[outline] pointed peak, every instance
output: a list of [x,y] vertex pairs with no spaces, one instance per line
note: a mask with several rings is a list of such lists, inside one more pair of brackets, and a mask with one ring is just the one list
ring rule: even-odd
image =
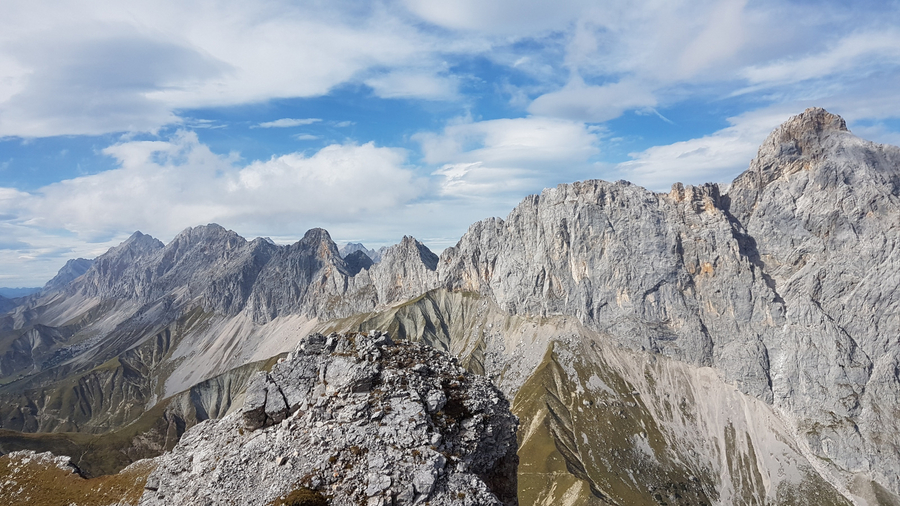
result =
[[208,235],[211,234],[234,233],[215,223],[211,223],[206,225],[200,225],[193,227],[188,227],[181,231],[176,237],[179,237],[191,235],[204,234]]
[[333,242],[328,231],[322,228],[317,227],[308,230],[304,235],[303,240],[306,241],[322,241],[326,240],[330,242]]
[[294,248],[298,247],[302,249],[314,248],[320,258],[328,258],[341,260],[341,256],[337,246],[332,239],[328,231],[322,228],[312,228],[305,233],[302,239],[293,245]]
[[439,257],[426,246],[411,236],[404,236],[400,243],[393,246],[386,251],[385,256],[389,254],[393,256],[409,256],[410,253],[417,255],[426,268],[433,271],[437,268]]
[[125,248],[128,249],[136,247],[142,248],[157,249],[164,246],[162,242],[151,236],[138,231],[136,231],[127,239],[115,247],[110,249],[110,251],[117,250],[121,248]]
[[812,107],[807,109],[801,114],[791,117],[773,132],[770,137],[775,136],[783,138],[800,140],[811,135],[821,135],[836,131],[840,131],[849,132],[845,121],[841,116],[833,114],[822,108],[816,107]]
[[95,261],[82,258],[68,260],[64,266],[58,271],[57,275],[45,284],[43,290],[47,291],[64,287],[72,281],[86,273]]
[[162,243],[153,237],[147,234],[145,234],[139,231],[136,231],[118,246],[125,246],[137,243],[138,244],[150,244],[158,242],[162,245]]
[[850,134],[844,119],[821,108],[808,108],[802,113],[790,118],[772,132],[760,146],[757,156],[751,163],[749,169],[735,180],[735,184],[752,174],[756,184],[760,189],[776,179],[810,167],[805,161],[818,159],[826,150],[826,146],[835,141],[831,138],[837,134]]
[[854,137],[849,131],[843,118],[824,109],[815,107],[806,109],[803,113],[790,118],[774,130],[760,146],[756,157],[751,162],[749,168],[737,177],[732,183],[728,191],[728,200],[731,213],[740,221],[747,219],[764,189],[774,182],[804,171],[816,170],[827,165],[823,162],[832,154],[840,152],[847,140]]

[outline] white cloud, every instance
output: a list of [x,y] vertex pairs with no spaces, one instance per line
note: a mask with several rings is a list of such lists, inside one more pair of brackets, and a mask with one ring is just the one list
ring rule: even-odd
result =
[[[144,3],[101,1],[88,4],[65,0],[51,4],[12,1],[0,19],[0,136],[46,136],[68,134],[95,134],[116,131],[153,131],[164,125],[178,123],[177,109],[243,104],[281,97],[308,97],[327,93],[332,87],[352,80],[371,68],[432,67],[438,46],[443,50],[452,48],[385,8],[299,4],[278,0],[261,3],[230,1],[211,3],[197,0]],[[402,89],[393,89],[394,96],[402,96]]]
[[837,73],[850,72],[859,73],[886,65],[893,67],[900,64],[900,32],[890,31],[854,33],[840,39],[835,44],[816,54],[797,57],[791,57],[746,68],[741,74],[753,85],[752,90],[763,86],[770,86],[788,84],[824,77]]
[[580,177],[590,158],[598,153],[598,136],[581,123],[549,118],[531,117],[473,122],[464,121],[450,124],[440,133],[420,133],[413,138],[421,143],[424,159],[428,164],[442,165],[434,174],[443,177],[441,189],[444,195],[465,196],[486,196],[494,194],[515,194],[517,199],[529,192],[539,191],[543,186]]
[[710,6],[706,23],[697,34],[684,49],[680,56],[678,63],[682,75],[691,76],[717,62],[732,56],[740,49],[744,41],[745,33],[744,9],[748,0],[728,0]]
[[263,128],[284,128],[307,125],[323,121],[318,118],[305,118],[301,119],[289,118],[282,118],[274,121],[259,123],[256,127]]
[[761,143],[772,130],[798,110],[778,107],[743,114],[729,119],[731,125],[710,135],[666,145],[656,146],[630,155],[634,160],[618,164],[612,172],[614,177],[624,179],[656,191],[667,191],[673,183],[698,184],[709,182],[728,182],[748,168],[750,162],[755,156]]
[[782,24],[768,14],[769,5],[763,4],[754,5],[752,10],[748,11],[745,0],[678,0],[670,1],[648,0],[632,1],[614,0],[594,5],[580,13],[566,49],[566,62],[569,67],[580,70],[583,75],[629,76],[645,81],[645,85],[677,82],[694,77],[716,65],[719,76],[729,73],[729,68],[739,62],[744,50],[763,37],[767,22],[773,29]]
[[458,98],[458,84],[454,78],[437,74],[433,72],[401,70],[365,79],[365,84],[373,88],[375,95],[384,98],[408,98],[412,97],[430,100],[446,100]]
[[641,83],[633,80],[622,81],[604,86],[588,86],[577,76],[570,83],[560,90],[545,94],[534,100],[528,109],[532,114],[563,118],[575,121],[594,122],[603,122],[620,116],[624,111],[639,108],[652,107],[658,104],[654,94]]
[[0,135],[41,136],[153,130],[179,122],[178,110],[252,103],[278,98],[319,96],[344,83],[366,83],[378,97],[465,101],[469,66],[448,64],[484,57],[509,71],[528,75],[533,81],[512,86],[507,82],[488,83],[509,94],[515,107],[526,107],[534,114],[602,122],[636,107],[663,107],[700,94],[730,94],[738,85],[772,86],[818,76],[851,75],[858,69],[897,66],[900,41],[894,30],[873,27],[896,25],[896,9],[883,8],[865,18],[850,7],[831,3],[827,7],[771,1],[721,0],[555,1],[404,0],[370,3],[265,1],[261,2],[166,0],[153,3],[63,0],[56,2],[9,0],[0,19]]
[[16,214],[20,223],[43,231],[64,230],[77,235],[80,240],[94,240],[138,229],[162,237],[173,235],[185,227],[210,222],[219,222],[249,233],[265,231],[267,235],[298,231],[296,223],[334,223],[370,219],[416,198],[422,190],[422,185],[405,165],[406,154],[403,150],[376,147],[372,143],[328,146],[310,156],[294,153],[238,167],[235,159],[214,154],[190,132],[183,132],[168,141],[137,141],[118,144],[103,150],[119,162],[121,168],[52,184],[32,194],[5,189],[0,196],[10,196],[0,204]]
[[497,0],[488,2],[477,0],[458,0],[454,1],[432,0],[404,0],[405,5],[414,13],[427,21],[443,27],[461,30],[485,32],[506,35],[519,35],[566,28],[590,2],[586,0],[563,0],[551,2],[540,0]]

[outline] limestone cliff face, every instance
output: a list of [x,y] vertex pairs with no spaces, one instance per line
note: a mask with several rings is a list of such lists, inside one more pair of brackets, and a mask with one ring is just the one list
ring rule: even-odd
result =
[[473,225],[456,246],[444,252],[439,265],[440,283],[447,288],[479,291],[515,314],[570,315],[631,349],[655,351],[692,364],[714,366],[728,382],[784,411],[811,453],[850,471],[871,473],[895,490],[900,490],[900,457],[898,356],[900,268],[900,148],[869,143],[850,134],[842,119],[821,109],[810,109],[779,127],[763,144],[757,157],[723,197],[716,184],[688,188],[676,184],[670,194],[656,194],[630,184],[593,181],[563,185],[524,200],[505,220],[491,219]]
[[749,237],[755,242],[755,252],[785,308],[785,323],[765,339],[771,362],[772,386],[776,404],[796,416],[798,430],[816,455],[833,460],[850,469],[873,473],[895,490],[899,489],[900,448],[898,356],[900,273],[900,148],[863,141],[846,131],[843,120],[820,109],[811,109],[780,127],[764,143],[748,171],[735,181],[731,206]]
[[142,303],[150,303],[166,298],[174,304],[197,300],[208,309],[225,314],[234,314],[242,310],[258,274],[276,250],[275,246],[261,238],[250,242],[235,233],[215,224],[186,229],[166,245],[155,239],[137,233],[124,243],[97,259],[81,280],[73,283],[71,290],[103,299],[132,300]]
[[697,365],[716,366],[748,393],[770,400],[772,396],[763,336],[783,320],[784,307],[768,284],[761,267],[745,254],[739,227],[728,213],[716,184],[686,188],[677,184],[669,194],[657,194],[625,182],[589,181],[556,187],[525,200],[505,220],[493,219],[474,224],[455,247],[443,252],[438,273],[445,288],[477,291],[490,297],[514,314],[573,315],[589,327],[609,334],[628,348],[657,352]]
[[141,275],[145,276],[151,274],[138,272],[137,266],[142,265],[144,260],[165,247],[161,241],[136,231],[131,237],[120,245],[111,249],[105,254],[97,258],[92,266],[85,274],[82,282],[71,289],[81,291],[87,295],[103,295],[109,298],[115,297],[128,298],[141,295],[144,291],[140,285]]

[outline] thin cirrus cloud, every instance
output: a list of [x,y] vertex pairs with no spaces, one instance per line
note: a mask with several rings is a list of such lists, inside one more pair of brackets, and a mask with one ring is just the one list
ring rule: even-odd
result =
[[446,76],[428,71],[419,71],[400,70],[368,78],[364,82],[374,90],[375,95],[384,98],[416,98],[428,100],[450,100],[458,97],[458,82],[454,77]]
[[277,120],[259,123],[256,127],[261,128],[287,128],[308,125],[323,121],[319,118],[304,118],[300,119],[292,118],[282,118]]
[[423,19],[442,27],[465,31],[509,35],[533,34],[556,29],[563,29],[592,3],[586,0],[549,2],[538,0],[500,0],[489,2],[474,0],[459,0],[452,2],[437,0],[404,0],[404,5],[411,11]]
[[657,100],[653,92],[645,88],[641,83],[629,80],[601,86],[587,86],[580,77],[575,77],[562,89],[539,96],[530,105],[528,109],[532,114],[562,118],[575,121],[598,123],[617,118],[626,110],[640,109],[657,105]]
[[858,73],[893,67],[900,65],[900,32],[893,30],[851,34],[842,38],[822,51],[815,54],[800,57],[788,58],[746,68],[743,72],[752,89],[775,86],[780,84],[793,83],[820,78],[839,73],[850,72]]

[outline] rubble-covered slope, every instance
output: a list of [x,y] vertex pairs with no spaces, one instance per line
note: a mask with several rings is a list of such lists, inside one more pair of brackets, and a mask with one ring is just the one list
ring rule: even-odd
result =
[[217,421],[205,421],[189,430],[173,451],[157,459],[140,504],[149,505],[195,502],[218,504],[267,505],[300,490],[327,498],[334,506],[363,504],[516,505],[516,430],[518,423],[504,397],[487,379],[466,372],[448,355],[428,347],[392,341],[388,335],[375,331],[366,334],[311,335],[269,373],[260,372],[249,385],[243,409]]
[[[474,294],[439,290],[361,321],[343,323],[363,328],[390,328],[399,335],[449,350],[493,380],[512,401],[512,410],[522,421],[519,432],[519,498],[522,504],[548,505],[615,504],[850,504],[858,492],[854,479],[863,487],[878,487],[863,476],[845,472],[802,449],[784,415],[771,405],[737,390],[714,369],[687,364],[646,351],[634,351],[620,346],[610,337],[588,328],[570,316],[511,316],[490,299]],[[858,504],[894,504],[886,499]],[[893,497],[884,490],[882,498]]]

